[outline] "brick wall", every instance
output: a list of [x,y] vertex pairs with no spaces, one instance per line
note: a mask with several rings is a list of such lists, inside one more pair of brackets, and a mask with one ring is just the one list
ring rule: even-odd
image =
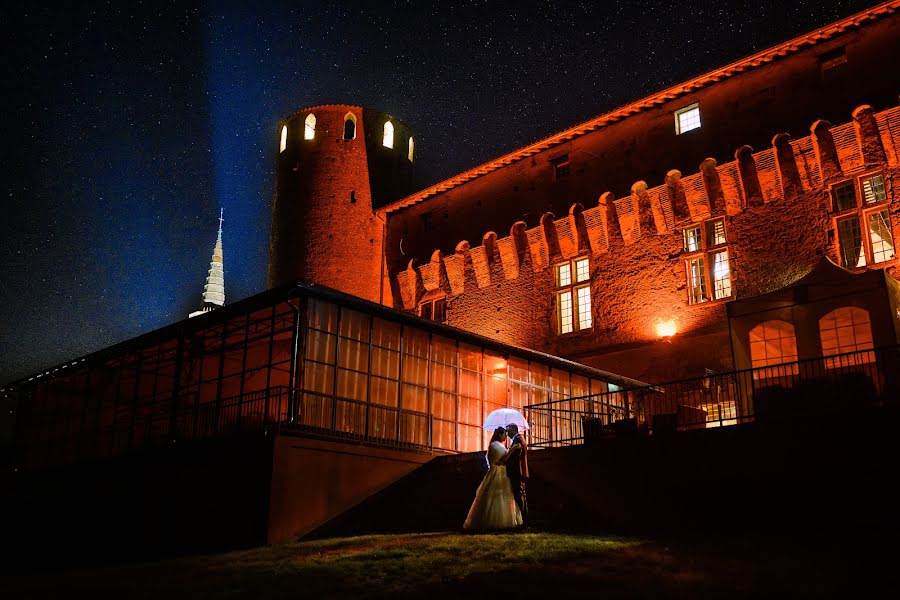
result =
[[[813,124],[810,136],[793,140],[785,134],[775,136],[771,147],[756,153],[746,146],[737,150],[734,161],[719,165],[707,158],[697,173],[686,175],[670,170],[663,184],[650,189],[643,181],[634,183],[630,195],[617,199],[606,191],[593,206],[573,205],[561,219],[547,212],[535,228],[517,222],[505,238],[488,231],[476,247],[461,241],[451,255],[436,250],[426,264],[414,260],[392,279],[396,305],[412,311],[424,294],[444,293],[448,299],[448,324],[501,340],[559,355],[637,378],[658,380],[702,374],[703,368],[730,369],[732,365],[725,301],[752,296],[778,289],[805,275],[824,254],[841,263],[828,186],[873,170],[884,173],[895,241],[900,239],[900,203],[894,201],[893,176],[897,173],[900,144],[900,106],[878,113],[863,105],[854,112],[852,121],[835,127],[821,120]],[[724,217],[731,273],[732,297],[689,306],[682,228],[718,217]],[[593,328],[558,336],[556,320],[554,264],[578,256],[589,256]],[[655,324],[674,320],[678,332],[672,339],[660,339]],[[876,266],[895,271],[897,259]]]

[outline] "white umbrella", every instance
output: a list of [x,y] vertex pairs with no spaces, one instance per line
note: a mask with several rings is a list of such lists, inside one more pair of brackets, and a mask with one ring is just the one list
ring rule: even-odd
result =
[[515,409],[509,408],[502,408],[492,411],[487,417],[482,427],[488,431],[493,431],[498,427],[505,427],[509,424],[513,423],[517,425],[520,431],[528,430],[529,426],[523,415]]

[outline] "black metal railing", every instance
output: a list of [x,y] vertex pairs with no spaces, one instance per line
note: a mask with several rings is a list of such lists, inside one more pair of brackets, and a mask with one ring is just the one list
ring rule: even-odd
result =
[[331,439],[338,439],[398,449],[431,451],[431,418],[428,414],[344,399],[333,396],[306,392],[292,394],[288,387],[279,386],[247,393],[213,402],[181,407],[174,410],[133,415],[109,426],[87,429],[50,437],[26,437],[19,441],[16,454],[16,467],[25,470],[119,456],[141,448],[169,446],[177,443],[224,437],[232,434],[282,430]]
[[526,407],[526,416],[531,426],[531,445],[549,447],[582,443],[593,437],[640,431],[649,433],[726,426],[755,421],[805,419],[837,414],[848,416],[879,406],[898,402],[900,398],[900,345],[879,348],[725,373],[709,373],[702,377],[626,389],[604,394],[559,400]]

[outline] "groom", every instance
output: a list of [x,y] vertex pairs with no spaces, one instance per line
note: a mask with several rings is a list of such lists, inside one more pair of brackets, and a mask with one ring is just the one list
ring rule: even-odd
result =
[[527,445],[516,424],[512,423],[505,427],[511,439],[511,445],[509,449],[506,464],[507,475],[511,481],[514,497],[522,515],[523,527],[528,525],[528,509],[526,493],[526,483],[528,478]]

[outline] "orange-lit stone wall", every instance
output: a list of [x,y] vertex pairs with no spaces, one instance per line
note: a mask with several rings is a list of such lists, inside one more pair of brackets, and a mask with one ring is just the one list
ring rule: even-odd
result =
[[[825,255],[840,263],[829,185],[876,171],[884,175],[895,245],[900,238],[900,208],[893,185],[900,151],[900,106],[876,114],[869,106],[860,106],[848,122],[837,126],[818,120],[804,138],[775,135],[770,147],[757,152],[742,146],[730,162],[718,165],[709,158],[692,174],[669,171],[663,184],[649,189],[643,181],[632,185],[630,194],[617,199],[607,191],[588,206],[574,205],[561,217],[546,213],[537,227],[526,229],[524,222],[513,225],[509,237],[486,233],[475,248],[462,241],[450,255],[436,251],[423,265],[413,261],[394,278],[396,299],[410,311],[426,293],[444,293],[448,299],[448,323],[506,342],[556,354],[639,379],[660,381],[702,374],[704,368],[723,370],[733,368],[725,307],[727,300],[753,296],[783,287],[805,274]],[[689,305],[682,228],[719,216],[724,216],[733,295],[727,299]],[[576,256],[590,256],[593,328],[565,335],[557,335],[553,265]],[[660,339],[655,330],[660,321],[674,321],[678,333],[670,339]],[[897,259],[876,266],[895,271]]]

